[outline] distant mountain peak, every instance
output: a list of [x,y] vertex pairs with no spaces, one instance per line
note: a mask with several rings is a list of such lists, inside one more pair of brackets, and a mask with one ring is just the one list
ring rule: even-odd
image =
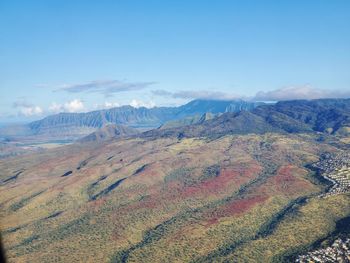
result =
[[138,130],[122,125],[110,124],[108,124],[94,132],[80,139],[79,142],[84,142],[103,141],[115,138],[128,136],[138,134]]
[[169,127],[169,129],[155,130],[144,133],[142,137],[177,137],[181,133],[181,138],[186,137],[217,137],[229,134],[244,134],[253,133],[258,134],[271,132],[282,133],[298,133],[321,132],[333,134],[350,134],[350,100],[326,99],[328,100],[315,100],[309,101],[305,100],[277,102],[277,104],[263,105],[256,107],[251,110],[245,110],[243,107],[240,111],[230,112],[226,112],[213,118],[209,118],[211,113],[206,113],[199,118],[196,122],[186,126]]
[[[215,115],[226,112],[236,112],[242,110],[252,110],[262,104],[254,102],[247,102],[240,100],[220,100],[198,99],[178,107],[161,107],[147,108],[143,107],[137,108],[128,105],[109,109],[99,110],[83,113],[61,113],[54,115],[48,116],[40,120],[32,122],[23,128],[29,136],[45,138],[45,140],[74,140],[91,133],[109,123],[136,128],[143,130],[150,130],[164,125],[170,127],[165,123],[172,122],[169,126],[174,127],[196,123],[203,114],[209,114],[200,121],[208,119],[210,114]],[[19,129],[6,130],[2,129],[0,135],[4,136],[15,137],[20,135],[15,132]]]

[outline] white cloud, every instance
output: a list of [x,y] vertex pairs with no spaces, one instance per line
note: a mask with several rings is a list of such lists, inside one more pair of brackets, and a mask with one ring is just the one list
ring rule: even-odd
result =
[[63,112],[67,112],[72,113],[77,112],[81,112],[85,110],[85,107],[82,101],[78,99],[74,99],[63,104],[59,104],[55,102],[52,103],[49,107],[49,111],[56,113]]
[[56,91],[64,91],[72,93],[88,92],[91,93],[99,93],[104,95],[107,97],[111,96],[115,93],[124,92],[137,91],[145,89],[156,83],[154,82],[127,82],[119,80],[96,80],[92,81],[83,83],[71,84],[67,84],[59,85],[56,89]]
[[130,107],[131,106],[135,108],[145,107],[148,108],[152,108],[156,106],[154,102],[153,101],[145,102],[144,102],[140,100],[133,99],[130,103]]
[[93,107],[94,110],[108,109],[121,106],[118,102],[111,102],[105,101],[104,103],[100,104],[94,104]]
[[65,111],[70,112],[80,112],[84,110],[84,105],[82,101],[78,99],[74,99],[74,100],[68,102],[64,104],[64,107]]
[[175,92],[171,92],[164,90],[153,90],[152,93],[153,94],[157,96],[165,97],[169,97],[177,99],[208,99],[227,100],[231,100],[240,99],[243,97],[236,94],[217,91],[199,90],[184,90]]
[[19,110],[18,114],[24,116],[28,117],[31,116],[39,115],[43,114],[43,112],[42,108],[36,105],[34,105],[25,101],[21,101],[14,102],[13,106],[14,108],[18,108]]
[[237,94],[231,93],[227,93],[218,91],[194,90],[171,92],[164,90],[153,90],[151,94],[158,96],[170,98],[189,99],[207,99],[230,100],[241,99],[245,100],[266,101],[280,101],[287,100],[310,99],[335,98],[350,98],[350,90],[325,90],[313,87],[308,85],[302,86],[293,86],[285,87],[278,89],[270,91],[261,91],[257,92],[255,96],[242,96]]
[[49,111],[56,113],[58,113],[64,110],[63,109],[63,108],[61,104],[56,104],[58,103],[54,102],[49,106],[48,110],[49,108]]
[[118,107],[121,105],[119,103],[115,102],[107,102],[107,100],[104,104],[105,109],[106,108],[111,108]]
[[33,106],[31,107],[24,107],[20,108],[20,112],[22,116],[23,115],[27,117],[31,116],[40,115],[44,112],[43,111],[41,107],[37,106]]
[[350,98],[350,90],[346,91],[332,90],[327,90],[319,89],[306,85],[304,86],[299,86],[285,87],[278,89],[270,91],[264,92],[266,91],[261,91],[256,94],[253,100],[278,101],[288,100],[307,99],[311,99],[334,98]]

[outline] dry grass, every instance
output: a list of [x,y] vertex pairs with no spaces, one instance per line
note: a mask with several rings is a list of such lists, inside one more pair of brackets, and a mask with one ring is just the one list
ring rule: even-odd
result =
[[[310,180],[309,172],[303,167],[307,162],[315,161],[320,151],[337,151],[335,147],[315,144],[300,137],[268,134],[264,135],[226,136],[215,140],[199,139],[162,139],[151,141],[136,139],[109,142],[101,145],[88,144],[84,146],[71,145],[50,150],[44,153],[10,159],[0,162],[0,181],[9,178],[18,170],[24,171],[16,179],[0,185],[0,222],[6,250],[10,262],[102,262],[127,257],[130,262],[158,262],[162,261],[181,262],[216,260],[262,256],[268,260],[297,246],[307,244],[329,232],[337,218],[343,217],[350,208],[346,205],[347,197],[341,196],[320,202],[315,199],[305,205],[296,215],[284,218],[280,224],[275,225],[271,223],[294,200],[320,191],[323,187]],[[272,226],[274,230],[264,238],[257,238],[258,233]],[[284,236],[290,239],[288,244],[279,245]],[[314,231],[314,225],[309,223],[313,220],[318,223],[319,231]],[[334,215],[321,222],[327,211]],[[302,235],[309,232],[315,232],[306,238]],[[73,171],[69,176],[61,177],[68,171]],[[297,240],[298,234],[304,241]],[[300,234],[295,226],[300,226]]]

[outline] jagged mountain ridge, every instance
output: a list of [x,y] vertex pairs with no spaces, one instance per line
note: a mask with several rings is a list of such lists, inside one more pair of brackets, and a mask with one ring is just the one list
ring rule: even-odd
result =
[[156,127],[167,121],[175,119],[180,119],[187,116],[199,114],[201,115],[208,112],[212,113],[235,112],[242,110],[251,110],[263,103],[240,101],[242,100],[232,101],[208,100],[195,100],[179,107],[157,107],[148,109],[144,107],[136,108],[129,106],[124,106],[115,108],[84,113],[62,113],[50,116],[38,121],[35,121],[29,124],[30,128],[34,131],[38,133],[54,126],[58,127],[67,125],[78,126],[83,126],[99,128],[108,123],[112,123],[125,125],[133,127]]
[[[145,137],[160,137],[175,136],[186,137],[209,136],[220,136],[226,134],[236,134],[276,132],[282,133],[317,132],[323,132],[331,134],[348,134],[350,129],[350,99],[321,99],[319,100],[306,100],[284,101],[273,104],[252,103],[240,101],[195,100],[185,105],[179,107],[141,108],[134,108],[130,106],[126,106],[105,110],[83,113],[63,113],[50,116],[38,121],[30,123],[23,131],[37,135],[51,135],[56,138],[65,136],[71,138],[81,138],[108,124],[119,124],[131,127],[158,127],[163,123],[171,123],[158,129],[148,131],[140,136]],[[216,118],[204,118],[208,113],[213,114]]]
[[79,138],[79,142],[96,142],[104,141],[110,139],[117,138],[121,138],[121,137],[134,135],[139,133],[138,130],[133,128],[129,127],[123,125],[109,124],[90,134],[80,139]]
[[202,122],[186,126],[173,128],[152,130],[144,133],[143,137],[166,137],[170,136],[185,137],[217,137],[228,134],[246,134],[251,133],[260,134],[268,132],[288,133],[315,132],[324,132],[330,134],[349,133],[350,121],[350,99],[321,99],[319,100],[305,100],[287,101],[279,102],[273,105],[262,105],[249,112],[244,110],[234,113],[227,112],[218,117]]
[[173,120],[165,123],[159,127],[161,129],[174,128],[189,125],[196,124],[200,124],[204,122],[205,121],[212,119],[221,115],[223,113],[218,113],[214,114],[210,112],[207,112],[201,115],[193,115],[177,120]]
[[21,125],[14,127],[6,127],[0,129],[0,137],[7,138],[14,140],[25,138],[27,141],[31,136],[33,141],[49,140],[75,140],[85,136],[108,124],[114,124],[123,125],[144,130],[154,129],[169,121],[178,120],[197,115],[202,115],[208,112],[215,114],[233,111],[237,111],[242,109],[251,110],[263,103],[251,102],[247,102],[240,100],[231,101],[213,100],[195,100],[178,107],[164,107],[144,108],[146,107],[135,108],[131,106],[123,106],[114,108],[83,113],[61,113],[49,116],[43,119],[32,122],[26,125]]

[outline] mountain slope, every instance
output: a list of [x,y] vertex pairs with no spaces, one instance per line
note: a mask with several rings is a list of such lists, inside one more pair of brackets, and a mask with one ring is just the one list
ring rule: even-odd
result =
[[248,111],[252,110],[258,106],[265,104],[261,102],[249,102],[241,100],[236,100],[232,101],[226,100],[195,100],[179,107],[178,108],[177,118],[182,118],[187,116],[198,115],[202,115],[206,113],[210,113],[215,114],[227,112],[238,112],[242,110]]
[[189,125],[195,124],[199,124],[203,123],[203,122],[214,118],[219,116],[222,113],[216,113],[216,114],[209,112],[207,112],[202,115],[193,115],[183,118],[176,120],[169,121],[165,123],[160,127],[158,128],[162,129],[166,129],[179,127]]
[[214,138],[229,134],[246,134],[253,133],[260,134],[268,132],[283,132],[283,130],[272,126],[258,115],[246,111],[242,111],[237,113],[225,113],[215,118],[191,125],[166,129],[156,129],[145,132],[140,136],[147,138],[170,137],[176,137],[180,138],[185,137],[191,138],[192,137],[214,137]]
[[[338,221],[350,215],[350,196],[346,194],[338,195],[323,199],[316,196],[326,189],[305,166],[318,160],[320,153],[343,151],[332,146],[292,134],[268,133],[269,134],[229,135],[210,140],[203,138],[159,138],[152,140],[135,138],[66,146],[41,153],[0,161],[0,218],[1,232],[9,262],[217,262],[273,262],[285,262],[282,257],[301,251],[334,231]],[[245,113],[235,116],[241,120],[255,120],[251,113]],[[225,113],[228,127],[233,115]]]
[[177,137],[215,137],[230,134],[244,134],[253,133],[260,134],[269,132],[288,133],[303,133],[322,132],[330,134],[341,134],[345,135],[349,134],[350,128],[350,99],[329,99],[327,100],[297,101],[291,101],[279,102],[274,105],[262,105],[255,108],[249,112],[244,110],[237,113],[225,113],[215,118],[181,127],[153,130],[144,133],[143,137],[153,137],[153,138],[170,136]]
[[62,113],[46,117],[41,120],[35,121],[21,127],[16,127],[13,129],[10,127],[0,129],[0,137],[16,140],[19,137],[23,139],[23,136],[32,136],[34,140],[42,139],[53,140],[74,140],[82,137],[102,127],[107,124],[118,124],[140,129],[147,130],[158,127],[166,122],[204,114],[209,112],[214,114],[226,112],[235,112],[242,109],[247,110],[251,110],[262,103],[240,101],[200,100],[194,100],[185,105],[177,107],[157,107],[149,109],[144,107],[136,108],[129,106],[124,106],[115,108],[84,113]]
[[92,133],[78,140],[78,141],[82,143],[87,142],[99,142],[115,138],[119,138],[138,134],[140,132],[137,130],[126,126],[120,125],[111,124],[103,127],[95,132]]
[[110,123],[126,125],[133,127],[157,127],[166,121],[171,120],[178,119],[199,114],[201,115],[208,112],[212,113],[235,112],[242,110],[251,110],[262,103],[238,101],[197,100],[194,100],[185,105],[178,107],[157,107],[148,109],[144,107],[136,108],[129,106],[125,106],[104,110],[96,111],[85,113],[63,113],[47,117],[41,120],[30,123],[30,128],[38,133],[43,132],[47,129],[52,129],[53,127],[68,126],[85,126],[97,128],[102,126],[107,123]]
[[321,100],[301,101],[296,101],[280,102],[275,105],[276,111],[280,112],[294,119],[306,124],[310,126],[313,130],[323,132],[336,133],[341,127],[345,127],[350,126],[350,99],[319,99]]
[[339,142],[330,144],[325,141],[318,141],[319,133],[346,127],[349,101],[338,101],[315,101],[281,102],[274,106],[262,106],[251,111],[227,112],[218,117],[187,126],[168,129],[157,129],[132,136],[107,140],[102,139],[130,132],[118,126],[108,126],[93,135],[92,142],[74,144],[55,149],[0,161],[0,225],[7,256],[11,262],[198,262],[289,262],[301,253],[339,235],[350,233],[349,221],[350,217],[350,194],[347,190],[324,197],[332,183],[323,177],[322,169],[343,179],[350,172],[349,146],[333,134],[326,135]]

